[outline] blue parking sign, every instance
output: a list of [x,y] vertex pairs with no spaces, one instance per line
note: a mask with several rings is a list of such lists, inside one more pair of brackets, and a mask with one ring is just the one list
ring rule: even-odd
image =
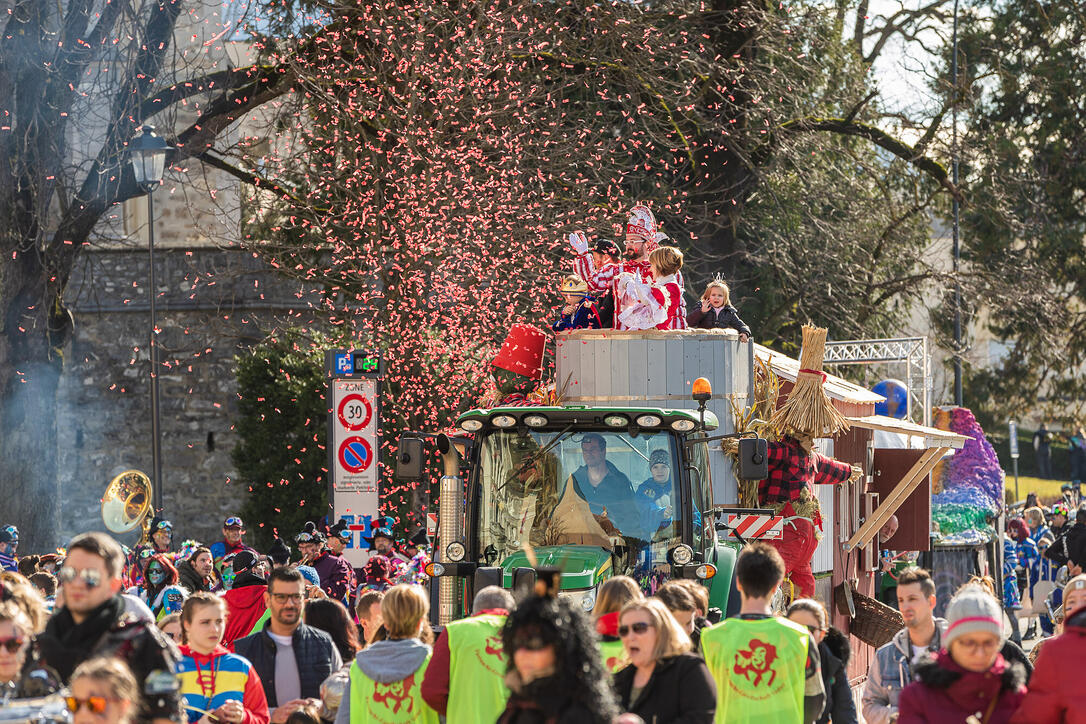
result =
[[335,354],[335,369],[338,374],[353,374],[353,365],[352,356],[349,352],[344,354]]

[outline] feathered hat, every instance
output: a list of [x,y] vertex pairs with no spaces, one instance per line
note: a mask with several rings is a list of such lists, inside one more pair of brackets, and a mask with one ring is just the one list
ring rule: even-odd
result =
[[644,242],[646,246],[646,251],[650,252],[658,248],[660,242],[667,240],[667,236],[659,231],[659,225],[652,211],[645,204],[637,204],[632,209],[626,225],[626,242]]

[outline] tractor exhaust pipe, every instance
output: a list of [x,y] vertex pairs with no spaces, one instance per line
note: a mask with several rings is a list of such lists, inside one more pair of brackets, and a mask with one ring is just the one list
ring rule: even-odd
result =
[[[445,550],[448,544],[458,539],[460,535],[463,517],[463,481],[459,474],[460,466],[460,455],[452,441],[446,434],[439,434],[436,441],[437,447],[442,458],[443,472],[439,485],[440,500],[439,507],[438,538],[440,549],[437,553],[441,562],[447,562]],[[453,621],[456,617],[458,577],[453,576],[443,576],[439,579],[438,614],[439,623],[443,625]]]

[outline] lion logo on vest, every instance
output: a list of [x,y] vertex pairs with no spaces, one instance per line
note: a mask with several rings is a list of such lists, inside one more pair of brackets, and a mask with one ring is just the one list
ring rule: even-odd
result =
[[487,638],[485,642],[484,649],[487,654],[495,657],[501,660],[504,660],[504,652],[502,639],[500,635],[495,635]]
[[414,685],[415,673],[399,682],[394,682],[389,684],[375,683],[373,702],[383,705],[394,714],[398,713],[406,701],[405,711],[412,712],[413,704],[410,693]]
[[738,675],[745,677],[754,686],[760,686],[764,677],[768,677],[767,685],[772,686],[775,679],[776,673],[773,669],[773,665],[777,657],[776,647],[758,639],[752,639],[748,644],[748,650],[740,650],[736,654],[733,672]]
[[481,651],[477,648],[474,651],[474,655],[480,664],[490,673],[500,676],[504,676],[504,652],[501,635],[494,635],[486,638]]

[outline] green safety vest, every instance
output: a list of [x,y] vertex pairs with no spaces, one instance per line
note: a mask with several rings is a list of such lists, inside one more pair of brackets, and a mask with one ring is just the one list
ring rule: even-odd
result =
[[446,717],[447,724],[493,724],[504,711],[509,692],[504,683],[507,664],[502,643],[502,630],[507,616],[498,614],[482,614],[450,623],[446,627],[450,656],[449,696]]
[[424,674],[430,659],[428,655],[420,668],[403,680],[387,684],[380,684],[368,678],[361,670],[355,660],[350,667],[350,724],[439,724],[438,714],[423,701],[420,690]]
[[605,668],[611,673],[615,673],[624,668],[630,663],[626,652],[621,640],[617,641],[606,641],[600,640],[599,645],[601,654],[601,658]]
[[808,656],[809,632],[805,627],[783,618],[769,618],[758,620],[730,619],[701,631],[701,644],[706,663],[717,684],[717,705],[715,721],[721,724],[796,724],[803,721],[806,664]]

